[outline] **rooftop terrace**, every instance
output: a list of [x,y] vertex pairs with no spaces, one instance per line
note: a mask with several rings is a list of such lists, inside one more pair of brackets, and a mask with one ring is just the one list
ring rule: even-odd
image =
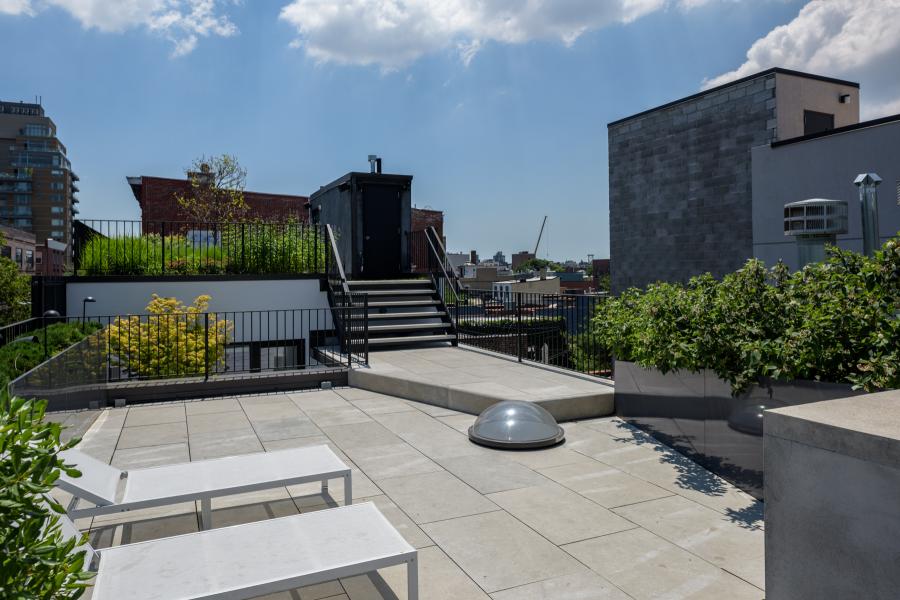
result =
[[[56,415],[70,424],[88,426],[85,415],[98,415],[85,434],[80,449],[119,467],[132,468],[326,443],[353,468],[353,501],[372,500],[419,553],[421,598],[431,599],[524,599],[763,598],[762,504],[615,417],[564,423],[568,439],[561,447],[523,452],[491,450],[471,444],[464,433],[475,417],[465,413],[355,388],[215,399]],[[81,520],[78,524],[98,548],[199,530],[197,504],[189,504]],[[212,501],[215,527],[328,508],[342,503],[343,491],[339,482],[324,496],[317,483]],[[399,567],[379,571],[378,575],[344,579],[266,598],[353,600],[406,598],[405,571]]]

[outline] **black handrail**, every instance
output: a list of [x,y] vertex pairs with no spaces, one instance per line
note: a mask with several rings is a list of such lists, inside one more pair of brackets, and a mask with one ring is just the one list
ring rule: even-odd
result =
[[[426,239],[434,257],[437,261],[445,280],[450,284],[455,294],[458,294],[460,290],[457,276],[450,263],[443,245],[434,227],[431,226],[426,229]],[[447,267],[453,275],[448,274]]]

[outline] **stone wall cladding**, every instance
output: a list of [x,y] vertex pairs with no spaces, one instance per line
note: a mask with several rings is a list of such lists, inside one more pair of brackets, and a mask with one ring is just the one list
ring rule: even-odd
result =
[[611,283],[614,294],[632,286],[643,287],[656,281],[685,281],[693,275],[708,272],[719,277],[740,267],[752,254],[751,148],[775,139],[774,119],[775,103],[774,74],[769,74],[611,125],[608,129]]

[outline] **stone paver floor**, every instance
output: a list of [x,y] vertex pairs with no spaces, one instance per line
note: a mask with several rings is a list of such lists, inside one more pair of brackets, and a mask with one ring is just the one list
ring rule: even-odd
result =
[[[452,599],[559,600],[668,598],[758,600],[764,597],[762,509],[760,503],[614,417],[564,424],[568,438],[563,446],[538,451],[506,452],[471,445],[464,433],[474,416],[350,387],[333,390],[172,403],[103,411],[83,438],[82,450],[125,469],[325,443],[353,467],[353,501],[372,500],[420,553],[420,597],[426,600]],[[343,503],[342,485],[333,481],[328,497],[314,484],[213,500],[213,524],[219,526],[323,509]],[[198,504],[189,504],[81,520],[78,525],[89,532],[96,547],[198,531]],[[371,576],[356,577],[266,597],[271,600],[379,600],[405,597],[405,567],[395,567]]]

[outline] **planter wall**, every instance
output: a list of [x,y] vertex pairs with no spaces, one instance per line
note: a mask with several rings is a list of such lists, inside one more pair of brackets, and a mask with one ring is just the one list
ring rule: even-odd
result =
[[698,373],[678,372],[663,374],[655,369],[645,369],[629,362],[615,361],[614,367],[616,415],[636,426],[757,498],[763,500],[763,410],[858,395],[864,392],[852,390],[850,385],[810,381],[773,381],[755,387],[738,397],[732,397],[730,385],[707,369]]

